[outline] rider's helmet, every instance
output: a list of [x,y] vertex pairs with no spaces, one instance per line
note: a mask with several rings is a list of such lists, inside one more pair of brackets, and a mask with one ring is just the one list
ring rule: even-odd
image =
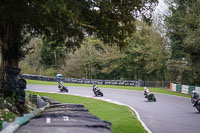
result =
[[147,89],[147,87],[144,87],[144,91],[148,90]]
[[194,90],[193,89],[192,94],[194,97],[199,97],[198,93]]
[[96,90],[97,86],[96,84],[95,84],[93,84],[93,88],[95,88]]

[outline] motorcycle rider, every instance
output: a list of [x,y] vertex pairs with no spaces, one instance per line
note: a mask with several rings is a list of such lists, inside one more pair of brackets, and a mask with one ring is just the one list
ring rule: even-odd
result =
[[195,105],[199,100],[199,95],[197,94],[198,93],[193,90],[192,93],[192,99],[191,100],[193,104],[194,107]]
[[99,96],[103,97],[103,93],[101,91],[97,86],[96,84],[93,84],[93,88],[92,89],[95,95],[95,96]]
[[58,87],[61,92],[66,91],[64,92],[68,92],[68,91],[67,87],[62,84],[64,82],[62,82],[60,77],[57,78],[58,83]]
[[94,85],[93,83],[93,91],[99,91],[100,90],[95,83]]
[[150,92],[148,88],[146,87],[144,87],[144,92],[145,98],[147,98]]

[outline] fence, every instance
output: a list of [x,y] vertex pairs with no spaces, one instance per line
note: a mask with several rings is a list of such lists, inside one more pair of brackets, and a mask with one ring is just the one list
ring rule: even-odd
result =
[[168,81],[143,81],[144,83],[143,82],[144,86],[149,87],[153,87],[164,88],[169,89],[170,87],[170,83],[172,82]]
[[172,83],[170,85],[170,91],[173,91],[186,94],[191,94],[194,89],[197,93],[200,93],[200,87],[185,85],[178,84]]
[[[68,78],[58,78],[62,81],[66,83],[70,83],[83,84],[91,84],[108,85],[114,85],[125,86],[142,87],[146,86],[147,87],[155,87],[166,88],[170,88],[170,82],[168,81],[144,81],[140,80],[136,81],[126,80],[106,80],[92,79],[88,79],[82,78],[84,79]],[[55,77],[51,77],[39,75],[22,74],[19,76],[25,79],[37,80],[46,81],[50,81],[57,82],[58,80],[59,79]]]

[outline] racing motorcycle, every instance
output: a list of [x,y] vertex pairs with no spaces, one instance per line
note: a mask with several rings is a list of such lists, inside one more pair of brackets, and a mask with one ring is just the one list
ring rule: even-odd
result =
[[94,88],[93,86],[93,91],[95,95],[95,96],[99,96],[103,97],[103,92],[102,94],[101,90],[97,87]]
[[193,107],[195,107],[198,111],[199,113],[200,111],[200,100],[199,95],[195,92],[192,94],[191,101],[193,105]]
[[68,92],[68,91],[67,87],[63,85],[61,81],[58,81],[59,84],[58,87],[61,92]]
[[144,92],[145,98],[149,99],[148,100],[148,101],[152,101],[156,102],[156,99],[153,93],[149,93],[149,95],[145,90]]

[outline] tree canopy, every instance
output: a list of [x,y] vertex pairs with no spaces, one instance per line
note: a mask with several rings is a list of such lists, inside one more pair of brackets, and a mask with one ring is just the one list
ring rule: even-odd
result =
[[0,0],[0,43],[1,51],[2,55],[1,74],[0,84],[2,85],[4,74],[5,66],[11,66],[18,67],[19,60],[26,54],[26,45],[32,35],[36,36],[41,35],[46,35],[58,44],[56,45],[63,44],[72,49],[78,47],[85,36],[92,35],[97,37],[107,43],[114,42],[120,46],[124,45],[123,41],[128,35],[134,31],[135,25],[134,23],[138,13],[147,14],[146,17],[148,17],[147,11],[151,11],[157,2],[157,0],[150,0],[146,1],[142,0]]
[[[135,80],[167,80],[167,67],[168,53],[165,47],[167,43],[165,39],[157,32],[158,27],[150,26],[140,21],[136,21],[136,25],[137,29],[132,35],[125,40],[127,46],[120,50],[117,46],[113,44],[112,46],[106,45],[103,42],[96,38],[89,37],[85,39],[81,45],[81,47],[74,52],[73,51],[69,51],[65,54],[64,63],[61,63],[64,61],[59,62],[59,69],[54,67],[54,65],[47,65],[51,68],[46,68],[42,74],[38,71],[33,71],[37,66],[38,63],[32,64],[33,60],[36,55],[30,54],[26,57],[29,57],[20,64],[23,69],[24,73],[36,74],[43,75],[55,76],[55,73],[51,73],[56,71],[63,74],[66,77],[77,78],[98,79],[113,79],[120,80],[118,79]],[[49,51],[49,53],[42,55],[47,58],[51,55]],[[52,47],[47,46],[45,49],[49,50]],[[37,53],[37,49],[36,49],[34,53]],[[40,64],[44,67],[46,65]],[[28,67],[27,64],[31,64]],[[26,69],[32,69],[29,71]],[[43,68],[40,66],[41,70]],[[50,58],[54,58],[53,56]]]
[[198,85],[200,81],[200,73],[199,69],[200,65],[200,44],[199,46],[200,38],[200,9],[199,11],[200,5],[200,1],[198,0],[183,0],[185,1],[177,0],[170,0],[169,2],[168,0],[169,6],[169,8],[171,12],[171,15],[166,17],[167,34],[170,40],[171,50],[171,60],[176,61],[178,62],[174,63],[175,64],[180,64],[176,67],[178,71],[178,76],[173,75],[177,78],[179,77],[183,77],[178,79],[180,83],[181,82],[182,82],[186,84],[194,84]]

